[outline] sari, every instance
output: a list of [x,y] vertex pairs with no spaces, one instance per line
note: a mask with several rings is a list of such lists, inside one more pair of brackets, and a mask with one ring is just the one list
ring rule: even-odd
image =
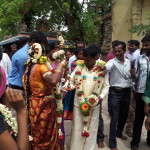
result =
[[[71,90],[70,92],[69,90],[63,100],[64,110],[64,119],[67,120],[72,120],[73,118],[73,104],[74,102],[75,90]],[[76,67],[77,66],[76,61],[78,60],[74,60],[71,64],[71,72],[73,72],[73,71]]]
[[4,70],[0,65],[0,98],[1,98],[6,88],[7,80],[6,79],[6,75]]
[[51,94],[52,88],[43,78],[44,74],[49,71],[49,68],[44,64],[35,64],[31,69],[31,73],[29,79],[30,89],[31,93],[29,109],[29,117],[31,125],[31,136],[33,137],[32,146],[33,150],[61,150],[61,147],[58,134],[58,129],[56,111],[57,106],[56,102],[54,98]]
[[150,73],[147,78],[146,85],[146,87],[143,95],[142,98],[145,103],[149,103],[150,105]]

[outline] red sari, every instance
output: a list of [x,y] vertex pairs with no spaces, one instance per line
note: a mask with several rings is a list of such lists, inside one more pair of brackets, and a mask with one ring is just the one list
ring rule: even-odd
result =
[[49,97],[51,94],[51,87],[48,83],[44,81],[43,76],[45,73],[49,71],[49,70],[46,65],[42,64],[36,64],[32,67],[31,71],[30,78],[29,77],[30,90],[32,94],[30,100],[29,111],[29,115],[31,126],[31,136],[33,137],[33,141],[32,144],[33,150],[60,150],[60,143],[58,137],[58,130],[56,114],[56,107],[57,109],[56,103],[53,97]]

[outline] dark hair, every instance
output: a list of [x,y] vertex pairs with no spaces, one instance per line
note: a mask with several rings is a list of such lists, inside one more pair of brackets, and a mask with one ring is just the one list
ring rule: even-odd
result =
[[[30,87],[29,80],[30,75],[32,66],[34,64],[32,60],[34,59],[34,54],[36,50],[37,49],[33,46],[29,48],[31,49],[31,51],[29,55],[30,57],[29,56],[28,60],[26,64],[26,67],[24,79],[24,88],[26,89],[24,89],[26,97],[25,99],[26,101],[27,107],[29,107],[29,99],[31,95]],[[45,48],[41,43],[42,53],[43,55],[45,52]]]
[[147,35],[143,37],[141,41],[142,42],[150,42],[150,35]]
[[77,41],[75,44],[76,49],[77,47],[81,47],[76,45],[80,44],[83,44],[83,48],[85,48],[85,44],[81,41]]
[[86,57],[88,56],[95,57],[100,53],[100,47],[99,46],[95,44],[92,44],[88,46],[83,52],[83,56]]
[[122,48],[125,52],[126,50],[126,43],[122,41],[119,41],[113,45],[115,47],[119,45],[122,45]]
[[47,40],[47,39],[44,33],[43,32],[35,31],[31,33],[29,38],[28,41],[30,44],[32,40],[35,40],[35,43],[37,43],[41,44],[42,42],[46,44],[48,43]]
[[115,43],[119,42],[119,40],[116,40],[112,41],[112,47]]
[[128,43],[131,44],[132,44],[138,47],[139,49],[140,43],[140,42],[136,40],[129,40]]
[[54,43],[51,43],[47,44],[46,53],[47,55],[51,50],[55,50],[57,47],[56,48],[56,43],[52,42]]
[[77,52],[84,51],[84,48],[82,47],[78,47],[74,49],[74,54],[77,55],[79,53]]
[[11,47],[14,47],[14,45],[17,49],[18,47],[18,45],[16,44],[12,44]]
[[72,48],[70,48],[66,50],[65,53],[70,52],[72,54],[74,54],[74,49]]

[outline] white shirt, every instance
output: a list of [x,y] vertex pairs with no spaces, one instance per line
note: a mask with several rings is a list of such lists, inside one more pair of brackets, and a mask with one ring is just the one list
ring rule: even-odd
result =
[[75,55],[71,56],[69,59],[68,66],[69,70],[69,74],[71,74],[71,66],[72,62],[76,60],[77,59]]
[[140,93],[144,93],[145,90],[147,77],[149,73],[150,69],[150,61],[148,57],[147,58],[146,54],[144,54],[140,56],[136,59],[135,66],[135,67],[137,74],[136,73],[137,81],[136,92]]
[[123,63],[116,58],[113,59],[108,61],[106,65],[106,71],[110,73],[110,87],[118,87],[125,88],[130,87],[132,86],[132,82],[130,72],[131,67],[130,62],[128,59],[125,59],[125,62]]
[[5,69],[6,77],[7,77],[12,67],[12,63],[9,57],[6,53],[3,53],[2,58],[2,60],[0,62],[0,66],[3,67],[4,71]]
[[138,49],[136,50],[132,53],[128,50],[127,52],[126,50],[125,57],[125,58],[130,59],[128,60],[133,61],[137,59],[140,55],[140,50]]

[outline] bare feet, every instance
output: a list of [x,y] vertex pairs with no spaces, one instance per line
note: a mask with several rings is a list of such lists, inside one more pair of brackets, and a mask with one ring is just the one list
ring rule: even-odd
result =
[[105,146],[104,142],[99,142],[98,144],[98,148],[104,148]]
[[113,148],[110,150],[119,150],[117,148]]
[[123,140],[127,140],[128,139],[125,135],[121,134],[123,135],[117,138],[119,138]]
[[131,150],[138,150],[138,147],[131,147]]
[[127,137],[132,137],[133,133],[129,131],[124,132],[129,136]]

